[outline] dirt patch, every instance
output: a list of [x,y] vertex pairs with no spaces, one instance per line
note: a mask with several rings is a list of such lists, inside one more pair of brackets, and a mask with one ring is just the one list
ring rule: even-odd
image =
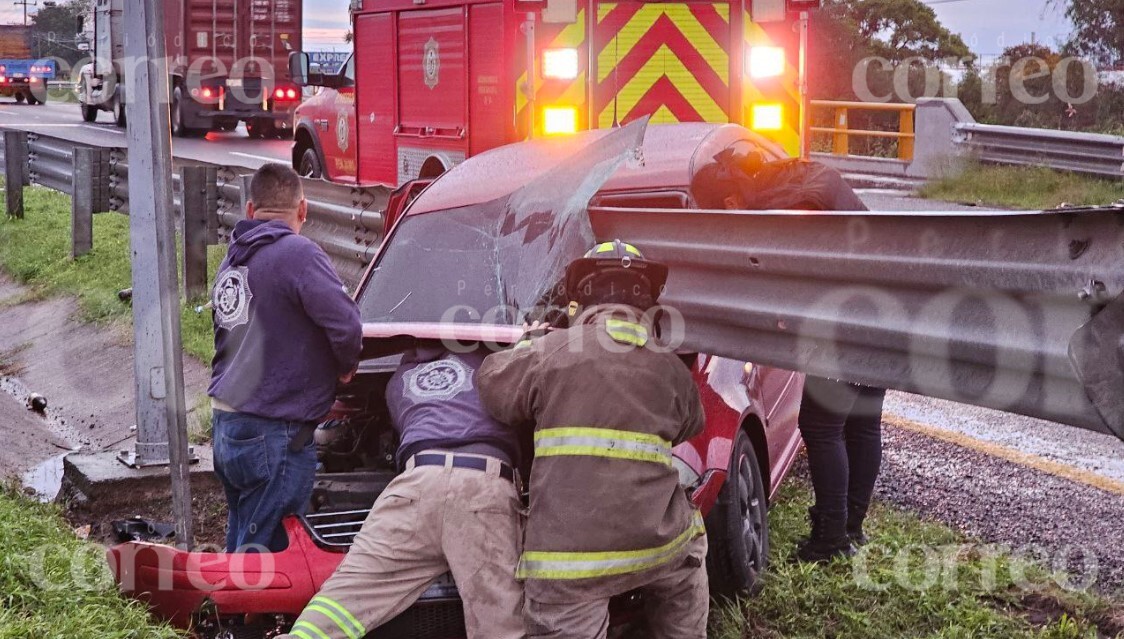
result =
[[[76,529],[90,525],[90,540],[109,545],[118,543],[112,528],[112,521],[139,517],[154,522],[172,524],[173,520],[171,497],[167,481],[116,487],[112,499],[99,499],[91,506],[69,486],[64,483],[59,499],[63,505],[65,518]],[[196,549],[205,544],[212,550],[225,547],[225,530],[227,518],[227,506],[221,485],[212,473],[195,473],[191,482],[193,526]]]
[[1055,624],[1064,617],[1075,619],[1085,618],[1097,628],[1098,637],[1109,639],[1124,637],[1124,604],[1116,605],[1102,611],[1092,612],[1083,612],[1072,602],[1067,602],[1048,592],[1025,592],[1011,593],[1007,596],[993,598],[994,605],[1005,612],[1022,618],[1035,627],[1042,628]]
[[[0,435],[5,443],[0,459],[0,477],[17,474],[49,458],[58,449],[43,446],[44,441],[52,445],[63,439],[67,447],[93,451],[127,446],[133,436],[135,420],[135,402],[133,356],[128,327],[119,325],[100,326],[82,323],[71,319],[77,307],[76,301],[69,298],[41,299],[0,274],[0,362],[0,391],[6,392],[11,400],[0,403]],[[209,376],[208,367],[193,358],[184,357],[184,374],[188,409],[199,405],[195,398],[205,394]],[[42,394],[48,401],[47,418],[38,430],[31,429],[22,407],[29,393]]]

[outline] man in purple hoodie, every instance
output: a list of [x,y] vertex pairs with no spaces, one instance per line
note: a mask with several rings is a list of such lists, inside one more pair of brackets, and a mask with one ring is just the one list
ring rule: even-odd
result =
[[303,513],[311,497],[317,461],[311,433],[334,402],[337,381],[348,383],[359,362],[362,329],[359,312],[322,249],[299,233],[308,213],[299,176],[290,168],[280,164],[268,164],[257,171],[251,182],[247,218],[236,225],[227,256],[222,262],[212,292],[215,350],[209,394],[212,399],[215,471],[225,488],[229,510],[226,550],[283,550],[289,543],[280,522],[285,515]]

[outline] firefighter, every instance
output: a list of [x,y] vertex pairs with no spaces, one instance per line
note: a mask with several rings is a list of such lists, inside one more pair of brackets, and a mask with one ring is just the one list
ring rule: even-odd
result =
[[654,343],[652,312],[668,275],[666,266],[645,259],[639,250],[618,240],[597,246],[566,269],[565,290],[580,311],[569,329],[523,339],[514,349],[488,356],[480,370],[479,380],[482,402],[499,422],[534,429],[534,460],[530,481],[530,512],[517,576],[526,581],[524,614],[529,637],[597,639],[607,636],[609,598],[638,588],[644,593],[651,636],[661,638],[705,638],[709,598],[707,576],[703,566],[707,548],[702,517],[688,499],[672,463],[672,447],[702,431],[704,419],[700,397],[688,369],[676,355]]
[[468,639],[519,639],[524,636],[522,586],[514,577],[522,535],[523,512],[517,471],[519,444],[512,430],[494,421],[481,406],[473,377],[484,357],[482,352],[451,353],[438,344],[418,348],[407,354],[387,385],[387,405],[400,441],[396,459],[403,470],[382,492],[341,565],[295,621],[289,639],[357,639],[408,609],[435,579],[451,571],[462,598]]

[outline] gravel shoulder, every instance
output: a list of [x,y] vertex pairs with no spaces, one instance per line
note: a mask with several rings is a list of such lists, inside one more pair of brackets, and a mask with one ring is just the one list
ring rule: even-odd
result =
[[973,539],[986,543],[1005,545],[1050,567],[1069,572],[1062,585],[1087,586],[1100,594],[1124,595],[1124,496],[1107,491],[886,423],[883,470],[877,489],[877,498],[950,526]]

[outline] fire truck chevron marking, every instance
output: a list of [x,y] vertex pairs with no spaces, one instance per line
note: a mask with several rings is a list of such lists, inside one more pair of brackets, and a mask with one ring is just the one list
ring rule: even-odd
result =
[[[666,45],[661,47],[637,73],[625,84],[619,88],[616,106],[610,99],[609,104],[603,105],[598,117],[600,127],[613,126],[614,107],[622,121],[651,112],[660,105],[667,106],[677,117],[674,121],[685,121],[696,120],[718,122],[728,121],[727,112],[700,83],[698,79]],[[632,113],[640,106],[637,114]]]
[[728,4],[661,4],[613,3],[600,5],[597,33],[608,39],[602,43],[599,37],[595,42],[598,48],[596,100],[594,106],[599,127],[612,126],[615,120],[625,122],[648,113],[653,114],[656,122],[698,120],[718,122],[729,122],[729,54],[722,45],[729,37]]

